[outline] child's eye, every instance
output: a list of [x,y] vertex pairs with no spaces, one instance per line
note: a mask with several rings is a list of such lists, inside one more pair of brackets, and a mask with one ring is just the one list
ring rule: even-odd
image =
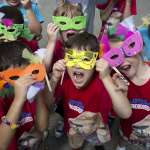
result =
[[130,43],[129,48],[134,48],[135,44],[135,42],[131,42],[133,43]]
[[80,24],[80,21],[76,21],[75,24]]
[[9,29],[6,31],[13,32],[16,30],[14,29]]
[[38,74],[39,72],[39,70],[35,69],[37,70],[33,70],[32,73],[33,74]]
[[65,25],[67,23],[65,22],[60,22],[61,25]]

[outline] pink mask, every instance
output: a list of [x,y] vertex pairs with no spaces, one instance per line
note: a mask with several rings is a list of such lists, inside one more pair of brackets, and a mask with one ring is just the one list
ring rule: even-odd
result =
[[[125,57],[129,57],[133,56],[137,54],[141,51],[142,51],[143,45],[143,41],[141,36],[139,32],[138,31],[134,32],[129,31],[128,33],[129,33],[128,35],[126,31],[126,34],[122,34],[125,36],[125,39],[121,47],[119,48],[111,48],[110,50],[109,40],[107,35],[106,34],[102,36],[101,43],[104,44],[104,53],[102,57],[109,62],[109,63],[112,67],[116,67],[120,65],[124,62],[125,58]],[[122,31],[124,31],[123,28],[127,29],[121,25],[122,27]],[[119,34],[116,35],[120,35],[124,32],[120,32]],[[119,26],[120,28],[120,25]]]

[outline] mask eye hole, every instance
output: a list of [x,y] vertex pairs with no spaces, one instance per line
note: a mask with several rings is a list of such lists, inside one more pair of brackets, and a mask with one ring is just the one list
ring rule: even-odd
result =
[[16,30],[14,29],[9,29],[6,31],[13,32]]
[[135,44],[135,42],[131,42],[133,43],[130,43],[129,48],[134,48]]
[[118,56],[119,55],[115,54],[109,58],[113,59],[116,59]]
[[4,30],[4,27],[1,27],[2,30]]
[[39,72],[39,70],[34,70],[33,69],[32,74],[38,74]]
[[67,24],[65,23],[67,22],[62,22],[61,20],[60,24],[63,25]]
[[9,77],[9,79],[14,80],[16,80],[20,77],[16,75],[17,76],[13,76]]
[[76,21],[75,24],[80,24],[80,21]]
[[3,32],[1,35],[0,33],[0,37],[4,36]]

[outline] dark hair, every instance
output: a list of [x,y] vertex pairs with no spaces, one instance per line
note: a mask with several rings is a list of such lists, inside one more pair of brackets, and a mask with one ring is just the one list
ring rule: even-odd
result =
[[0,8],[0,12],[5,14],[3,17],[3,19],[6,18],[12,19],[13,21],[13,23],[18,24],[24,24],[24,19],[22,14],[19,9],[15,8],[17,7],[8,6],[4,6]]
[[18,66],[25,65],[29,64],[28,60],[23,58],[22,55],[23,50],[26,48],[29,50],[30,50],[27,46],[22,43],[18,41],[11,41],[13,42],[1,43],[0,46],[0,71],[7,69],[12,65],[14,66]]
[[90,50],[95,52],[99,51],[99,43],[97,39],[94,35],[87,32],[80,32],[82,33],[78,33],[70,37],[66,43],[65,42],[65,47],[68,49],[73,48],[77,48],[79,50],[83,50],[81,49],[86,50]]

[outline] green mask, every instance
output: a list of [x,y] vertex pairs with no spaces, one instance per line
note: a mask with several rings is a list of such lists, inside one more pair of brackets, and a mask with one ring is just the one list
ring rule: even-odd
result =
[[77,16],[72,18],[61,16],[53,16],[52,19],[54,24],[55,24],[59,27],[61,31],[69,30],[73,29],[74,30],[81,30],[85,28],[86,26],[86,17],[84,16]]
[[26,25],[22,24],[14,24],[10,27],[6,27],[6,26],[0,23],[0,40],[3,40],[5,42],[10,41],[14,41],[18,39],[18,37],[26,38],[26,39],[30,40],[34,37],[33,36]]

